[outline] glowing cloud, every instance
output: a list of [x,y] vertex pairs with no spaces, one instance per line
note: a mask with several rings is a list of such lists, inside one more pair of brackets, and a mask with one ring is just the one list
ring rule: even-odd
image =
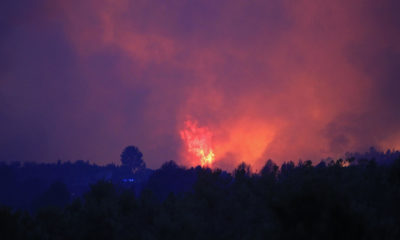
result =
[[119,163],[119,155],[124,146],[133,144],[140,147],[149,168],[157,168],[170,158],[186,166],[205,165],[230,170],[243,161],[259,170],[269,157],[279,164],[290,160],[305,159],[338,158],[348,151],[365,152],[371,145],[380,148],[400,148],[400,93],[400,28],[399,1],[392,0],[370,1],[328,1],[306,0],[291,1],[253,0],[192,1],[130,0],[41,1],[28,11],[25,4],[13,4],[11,0],[6,0],[10,8],[4,16],[6,25],[1,24],[0,59],[0,68],[0,133],[0,159],[7,161],[45,161],[87,159],[98,164]]

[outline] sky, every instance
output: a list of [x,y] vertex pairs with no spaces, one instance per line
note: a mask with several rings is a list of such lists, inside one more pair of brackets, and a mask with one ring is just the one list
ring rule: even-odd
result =
[[191,166],[200,164],[190,154],[182,134],[189,121],[207,134],[207,142],[215,157],[213,166],[230,170],[243,161],[259,169],[269,158],[278,163],[299,159],[316,161],[329,157],[340,157],[346,152],[365,151],[372,146],[382,149],[400,149],[400,2],[395,0],[343,0],[331,1],[309,0],[221,0],[214,1],[186,0],[55,0],[19,1],[5,0],[0,2],[0,161],[45,162],[85,160],[98,164],[119,163],[120,154],[127,145],[135,145],[142,151],[148,167],[157,168],[166,161],[173,160],[183,165]]

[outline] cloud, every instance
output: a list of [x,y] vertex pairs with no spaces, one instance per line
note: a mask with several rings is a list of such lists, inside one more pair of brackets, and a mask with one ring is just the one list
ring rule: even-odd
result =
[[[399,18],[395,11],[397,1],[339,1],[324,3],[317,1],[221,1],[215,2],[191,1],[89,1],[44,1],[27,14],[20,8],[14,8],[15,15],[7,15],[9,25],[1,27],[6,33],[1,44],[1,51],[8,51],[0,61],[8,63],[2,72],[2,129],[5,133],[2,159],[30,160],[16,153],[17,145],[21,145],[23,155],[31,155],[35,162],[84,158],[99,163],[117,162],[120,151],[127,145],[136,144],[143,152],[148,166],[157,167],[166,160],[176,159],[184,163],[184,146],[179,137],[179,132],[188,116],[213,131],[213,142],[217,159],[216,166],[231,168],[243,160],[259,168],[268,157],[280,162],[301,158],[317,160],[328,156],[337,157],[347,151],[360,151],[374,145],[378,147],[399,147],[399,115],[396,110],[400,99],[396,93],[399,75]],[[20,129],[35,129],[39,134]],[[18,136],[21,141],[11,141]]]

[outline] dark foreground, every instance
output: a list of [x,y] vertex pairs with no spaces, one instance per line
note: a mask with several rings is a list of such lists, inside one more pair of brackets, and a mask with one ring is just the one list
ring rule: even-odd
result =
[[87,193],[62,207],[45,207],[33,213],[2,207],[0,211],[0,239],[175,239],[232,239],[400,239],[400,158],[391,164],[381,165],[372,160],[367,160],[350,163],[342,160],[314,166],[309,162],[284,164],[279,168],[269,160],[260,174],[251,174],[250,169],[244,164],[239,166],[232,175],[222,171],[198,168],[187,170],[179,168],[172,164],[166,165],[154,174],[160,178],[171,179],[175,173],[181,176],[182,172],[189,171],[196,174],[196,181],[190,190],[168,195],[160,198],[157,194],[157,185],[161,192],[164,185],[154,182],[145,190],[137,197],[132,189],[122,188],[108,181],[101,181],[91,186]]

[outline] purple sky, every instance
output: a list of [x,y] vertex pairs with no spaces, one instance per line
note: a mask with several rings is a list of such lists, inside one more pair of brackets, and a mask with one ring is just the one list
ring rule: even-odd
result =
[[212,133],[212,147],[215,153],[215,166],[230,169],[243,160],[258,168],[269,157],[279,163],[289,160],[306,159],[318,160],[329,156],[337,157],[348,151],[366,151],[371,145],[383,149],[400,147],[400,2],[393,0],[340,0],[336,1],[286,0],[167,1],[159,0],[122,1],[100,0],[58,0],[18,1],[4,0],[0,5],[0,160],[48,162],[84,159],[98,164],[119,163],[119,154],[126,145],[136,145],[142,150],[147,166],[157,168],[165,161],[173,159],[182,164],[191,165],[184,157],[187,152],[179,134],[186,120],[191,119]]

